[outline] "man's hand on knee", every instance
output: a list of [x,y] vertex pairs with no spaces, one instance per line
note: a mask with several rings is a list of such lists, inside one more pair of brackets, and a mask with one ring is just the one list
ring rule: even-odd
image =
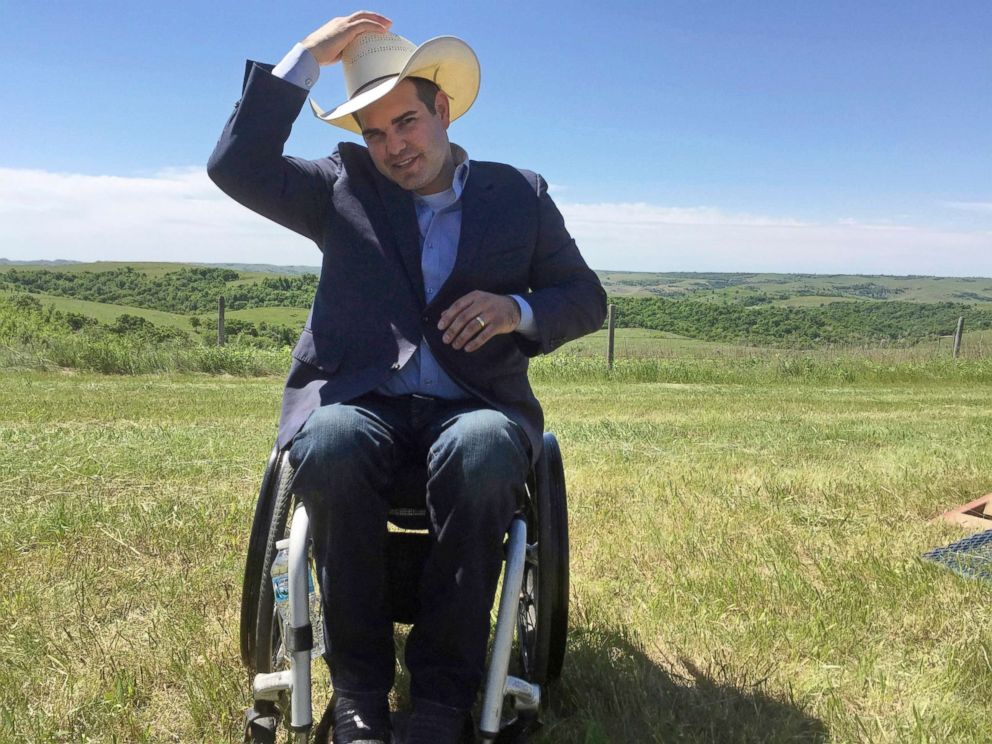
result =
[[457,300],[441,314],[438,329],[445,331],[442,340],[456,349],[464,349],[468,352],[475,351],[486,343],[493,336],[510,333],[516,330],[521,320],[520,307],[512,297],[475,290],[465,295]]

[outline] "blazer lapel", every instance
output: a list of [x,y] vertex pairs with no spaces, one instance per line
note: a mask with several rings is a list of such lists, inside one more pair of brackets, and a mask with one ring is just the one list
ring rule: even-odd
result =
[[351,182],[350,190],[368,216],[384,251],[392,250],[398,257],[409,280],[413,293],[421,308],[426,305],[421,264],[420,235],[412,196],[382,175],[375,167],[366,149],[352,143],[339,143],[339,152]]
[[421,261],[420,233],[412,195],[376,172],[375,180],[380,199],[383,205],[395,239],[395,246],[421,307],[426,304]]
[[472,162],[468,178],[461,196],[462,206],[461,226],[456,259],[451,278],[461,274],[471,263],[480,246],[490,222],[494,210],[488,207],[493,197],[493,183],[486,176],[480,165]]

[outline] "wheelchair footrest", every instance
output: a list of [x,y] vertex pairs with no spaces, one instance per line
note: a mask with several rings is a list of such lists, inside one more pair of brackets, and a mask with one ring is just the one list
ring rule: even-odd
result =
[[253,696],[255,700],[275,701],[279,699],[280,693],[292,690],[292,674],[290,670],[276,672],[256,675],[253,681]]
[[541,689],[539,685],[530,683],[525,680],[509,675],[506,677],[505,690],[506,694],[511,695],[514,699],[514,707],[519,711],[536,711],[540,709],[541,693]]

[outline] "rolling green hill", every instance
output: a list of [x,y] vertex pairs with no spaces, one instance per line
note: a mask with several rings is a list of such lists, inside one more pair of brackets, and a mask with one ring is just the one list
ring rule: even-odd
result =
[[[670,272],[631,272],[599,270],[598,274],[609,294],[615,296],[646,296],[725,300],[764,293],[775,296],[768,301],[780,303],[796,298],[813,297],[827,302],[842,299],[896,299],[913,302],[945,302],[992,303],[992,277],[941,277],[931,276],[780,274],[774,273]],[[160,276],[186,268],[223,268],[237,271],[241,276],[240,281],[256,281],[266,277],[309,274],[319,275],[320,266],[286,266],[230,263],[200,264],[157,262],[11,262],[0,258],[0,275],[9,270],[45,269],[69,272],[102,272],[128,267],[150,276]],[[808,304],[818,304],[820,300],[808,300]]]
[[[959,316],[965,316],[969,333],[992,328],[992,279],[962,278],[785,274],[600,272],[617,312],[617,327],[668,333],[644,341],[658,350],[684,344],[713,344],[716,351],[725,347],[783,347],[806,348],[829,345],[894,344],[904,346],[933,341],[952,332]],[[57,310],[89,316],[109,325],[127,313],[155,324],[190,331],[208,342],[216,317],[218,299],[224,297],[231,334],[257,339],[252,343],[290,344],[305,319],[317,285],[316,273],[299,273],[308,267],[276,267],[261,265],[212,266],[183,264],[101,262],[37,266],[18,264],[0,265],[0,292],[28,292]],[[639,342],[628,348],[640,350],[646,344]]]
[[720,301],[767,295],[769,302],[779,302],[801,297],[814,297],[829,301],[842,299],[877,300],[899,300],[913,302],[939,302],[992,303],[992,278],[912,276],[714,273],[642,273],[599,271],[599,275],[610,296],[652,296],[682,299],[689,297]]
[[237,264],[231,263],[209,264],[169,262],[119,262],[115,261],[73,262],[46,261],[32,262],[13,262],[0,258],[0,274],[12,270],[46,270],[72,272],[105,272],[128,268],[150,276],[161,276],[184,269],[203,268],[221,268],[237,271],[243,278],[253,280],[275,276],[311,274],[319,274],[320,266],[281,266],[265,264]]
[[[141,317],[157,325],[189,330],[190,324],[187,317],[179,314],[132,306],[90,301],[39,293],[31,294],[45,305],[49,305],[62,312],[83,314],[104,323],[112,323],[125,314]],[[0,284],[0,297],[10,297],[14,293]]]

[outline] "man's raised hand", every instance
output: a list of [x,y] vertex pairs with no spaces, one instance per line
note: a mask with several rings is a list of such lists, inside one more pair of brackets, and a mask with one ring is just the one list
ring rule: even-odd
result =
[[442,340],[456,349],[464,348],[468,353],[479,348],[495,335],[510,333],[516,330],[521,320],[520,309],[516,301],[511,297],[476,290],[465,295],[457,300],[441,314],[438,329],[445,331]]
[[340,60],[344,48],[357,36],[365,32],[385,33],[392,24],[391,20],[380,14],[368,11],[358,11],[348,16],[335,18],[325,24],[310,34],[300,42],[314,57],[320,66],[330,65]]

